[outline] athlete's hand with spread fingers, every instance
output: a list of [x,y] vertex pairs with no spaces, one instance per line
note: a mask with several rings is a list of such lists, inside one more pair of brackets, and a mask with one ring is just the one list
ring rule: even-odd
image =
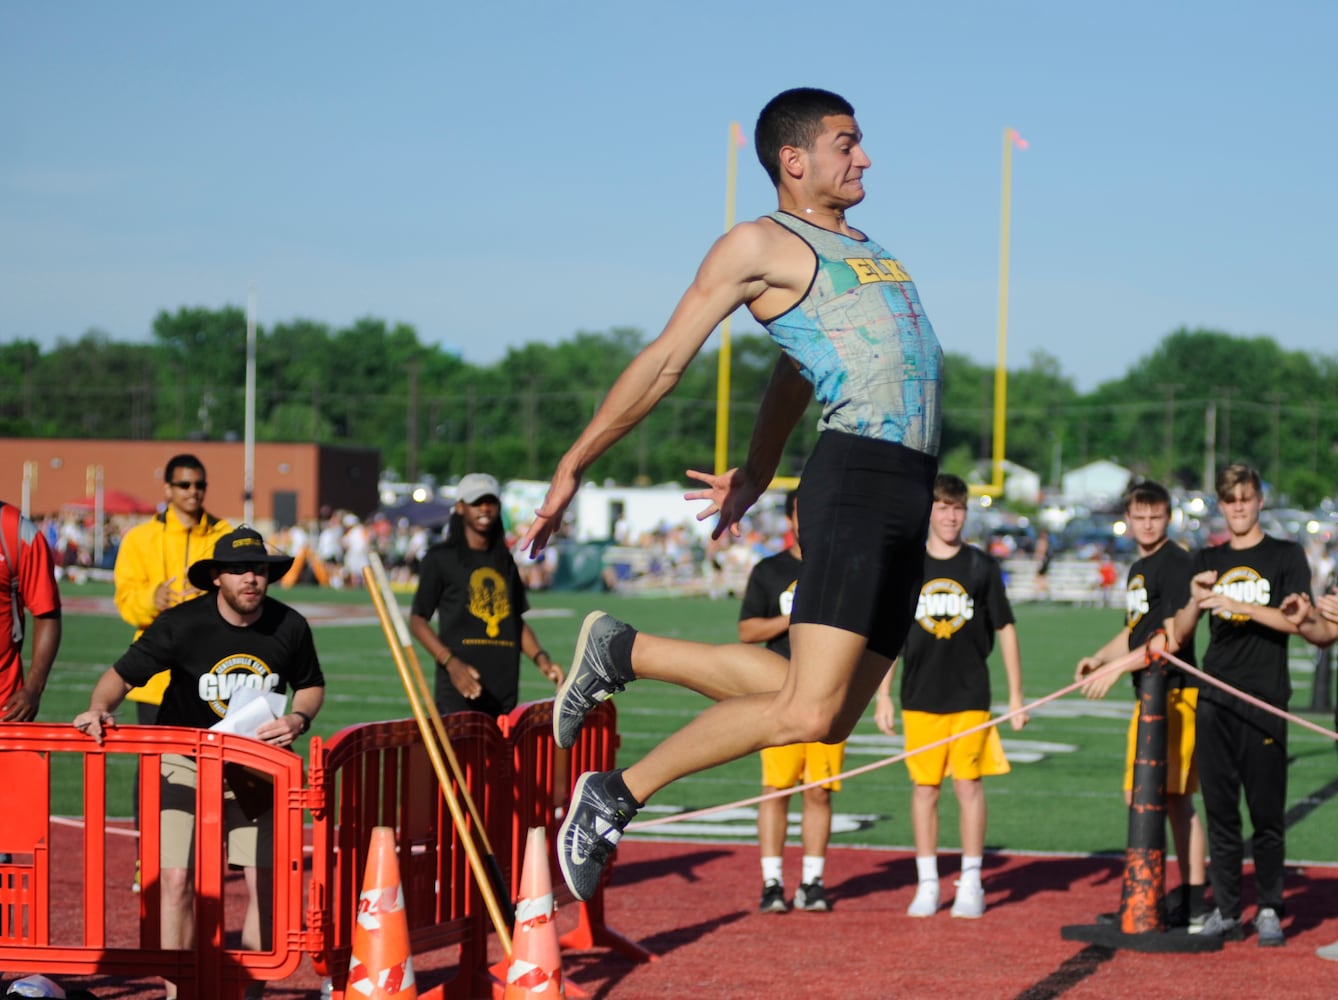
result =
[[711,534],[711,539],[719,538],[727,529],[735,538],[740,536],[739,522],[761,495],[766,485],[754,483],[743,468],[734,468],[720,474],[711,473],[695,470],[687,470],[687,476],[705,484],[707,488],[686,493],[684,497],[687,501],[706,500],[711,504],[696,516],[699,522],[717,514],[717,523]]
[[555,473],[542,505],[535,510],[535,517],[522,539],[519,548],[523,552],[528,551],[531,559],[536,559],[543,552],[552,536],[560,527],[566,510],[580,486],[579,477],[559,467]]

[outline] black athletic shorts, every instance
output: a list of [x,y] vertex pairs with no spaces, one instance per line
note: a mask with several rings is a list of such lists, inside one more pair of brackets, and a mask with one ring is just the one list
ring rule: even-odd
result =
[[896,444],[831,430],[822,432],[804,468],[799,490],[797,515],[803,556],[790,622],[830,625],[868,637],[868,649],[893,659],[900,653],[917,605],[923,574],[926,539],[938,459]]

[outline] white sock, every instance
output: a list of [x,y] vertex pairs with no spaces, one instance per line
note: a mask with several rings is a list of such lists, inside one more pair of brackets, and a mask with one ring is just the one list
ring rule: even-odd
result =
[[802,860],[802,872],[801,883],[806,885],[821,882],[824,874],[825,858],[821,856],[811,856],[805,855]]
[[778,856],[774,857],[764,857],[761,858],[762,876],[765,883],[773,881],[783,884],[782,863],[782,858]]
[[981,887],[981,872],[983,860],[982,856],[969,856],[963,855],[961,861],[961,870],[960,881],[963,886]]
[[937,858],[935,854],[927,857],[916,857],[917,878],[920,883],[931,882],[938,882]]

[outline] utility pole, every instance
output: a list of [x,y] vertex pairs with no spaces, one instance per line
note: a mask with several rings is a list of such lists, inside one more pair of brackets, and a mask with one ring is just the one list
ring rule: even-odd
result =
[[1203,484],[1202,488],[1204,492],[1210,493],[1214,490],[1216,477],[1215,471],[1216,447],[1216,419],[1217,405],[1215,401],[1210,399],[1205,408]]
[[417,462],[418,458],[418,405],[420,360],[416,358],[406,364],[408,383],[406,425],[406,439],[405,482],[414,483],[418,480]]

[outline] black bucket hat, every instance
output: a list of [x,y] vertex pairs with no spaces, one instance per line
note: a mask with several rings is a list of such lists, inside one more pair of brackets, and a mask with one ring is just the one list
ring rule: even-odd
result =
[[213,571],[231,564],[246,563],[259,563],[268,565],[270,580],[281,577],[290,569],[294,561],[293,557],[280,553],[269,552],[261,535],[250,527],[244,525],[217,540],[212,558],[198,561],[188,569],[188,578],[191,584],[202,591],[214,588]]

